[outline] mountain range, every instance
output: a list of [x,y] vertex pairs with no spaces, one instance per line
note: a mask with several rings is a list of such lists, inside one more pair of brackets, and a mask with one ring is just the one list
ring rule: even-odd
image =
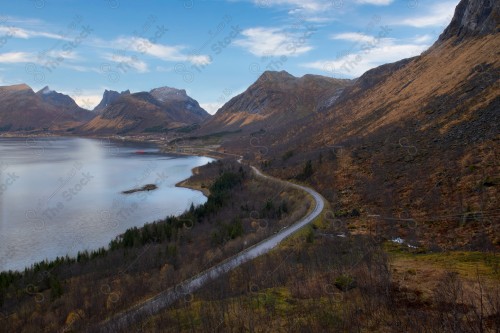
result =
[[160,87],[147,92],[131,93],[127,91],[121,93],[105,91],[102,102],[96,108],[99,115],[76,130],[80,133],[89,134],[119,134],[142,133],[160,133],[171,129],[189,127],[202,122],[211,116],[205,110],[201,108],[197,101],[188,96],[186,91],[168,87]]
[[93,118],[94,114],[90,111],[80,108],[69,96],[58,93],[46,87],[36,93],[28,86],[24,84],[0,87],[0,131],[21,131],[30,132],[36,130],[62,130],[77,126]]
[[152,133],[197,125],[211,116],[200,106],[198,102],[187,95],[186,91],[168,87],[157,88],[147,92],[130,93],[129,90],[120,92],[105,90],[101,101],[92,111],[80,108],[71,97],[45,87],[36,93],[28,86],[24,84],[0,87],[0,132],[30,133],[34,134],[49,131],[57,133],[63,133],[72,132],[78,134],[86,135]]

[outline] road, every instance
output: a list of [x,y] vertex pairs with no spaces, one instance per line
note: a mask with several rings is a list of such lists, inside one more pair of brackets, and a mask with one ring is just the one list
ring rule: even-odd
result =
[[126,327],[131,323],[135,322],[144,316],[157,313],[181,298],[187,298],[206,283],[219,277],[242,264],[269,252],[285,239],[314,220],[318,216],[320,215],[324,207],[324,201],[320,194],[310,188],[281,180],[275,178],[264,174],[256,168],[251,166],[252,169],[257,176],[272,181],[279,182],[306,192],[314,198],[315,206],[313,210],[304,217],[294,224],[284,229],[264,240],[246,249],[231,257],[172,288],[168,289],[153,297],[146,300],[100,324],[98,330],[102,332],[115,332]]

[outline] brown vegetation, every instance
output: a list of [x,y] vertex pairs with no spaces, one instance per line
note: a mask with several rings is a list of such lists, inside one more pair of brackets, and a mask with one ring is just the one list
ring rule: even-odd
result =
[[175,285],[270,235],[303,216],[310,206],[309,200],[297,190],[255,178],[247,167],[233,161],[217,161],[200,168],[199,177],[203,177],[212,194],[206,205],[191,208],[178,218],[171,217],[145,226],[139,229],[135,228],[129,230],[111,243],[109,249],[100,249],[96,251],[79,253],[77,258],[58,258],[55,262],[37,264],[22,273],[0,273],[0,311],[7,318],[0,318],[3,327],[7,332],[81,331],[90,327],[106,318],[164,290]]

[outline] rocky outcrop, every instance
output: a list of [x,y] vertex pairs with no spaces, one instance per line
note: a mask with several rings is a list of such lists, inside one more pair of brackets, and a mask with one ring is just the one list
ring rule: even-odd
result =
[[440,36],[438,42],[442,42],[454,37],[459,39],[459,41],[465,38],[482,35],[498,33],[499,29],[500,2],[496,0],[463,0],[456,7],[454,16],[450,24]]
[[117,100],[120,96],[130,94],[129,90],[124,91],[120,93],[116,91],[110,90],[105,90],[101,101],[94,109],[95,114],[99,114],[109,105]]
[[204,109],[200,107],[199,103],[194,99],[187,95],[186,90],[182,89],[178,89],[169,87],[159,87],[161,88],[156,88],[150,91],[150,94],[159,101],[164,104],[179,111],[183,109],[189,112],[186,115],[189,119],[191,115],[199,119],[191,119],[196,122],[200,122],[210,117],[210,116]]

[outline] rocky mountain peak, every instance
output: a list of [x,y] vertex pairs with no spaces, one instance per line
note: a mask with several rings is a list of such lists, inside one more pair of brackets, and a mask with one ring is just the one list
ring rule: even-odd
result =
[[94,108],[94,112],[99,113],[100,113],[109,105],[118,99],[120,96],[125,95],[129,95],[131,91],[127,90],[120,93],[116,91],[106,89],[103,94],[103,97],[100,103]]
[[1,90],[10,91],[30,91],[34,91],[26,84],[15,84],[17,85],[5,86],[0,87]]
[[490,34],[496,33],[500,31],[499,26],[500,2],[495,0],[463,0],[456,6],[454,17],[449,25],[440,36],[438,42],[442,42],[451,38],[455,37],[461,40],[468,37]]
[[185,89],[178,89],[166,86],[163,87],[155,88],[150,91],[150,94],[157,99],[162,102],[164,102],[168,100],[172,100],[187,99],[188,97]]
[[260,76],[256,82],[270,82],[281,81],[285,81],[293,79],[296,79],[296,77],[287,72],[283,70],[281,71],[266,71]]
[[44,94],[49,94],[53,92],[55,92],[48,87],[50,86],[46,86],[40,90],[39,93]]

